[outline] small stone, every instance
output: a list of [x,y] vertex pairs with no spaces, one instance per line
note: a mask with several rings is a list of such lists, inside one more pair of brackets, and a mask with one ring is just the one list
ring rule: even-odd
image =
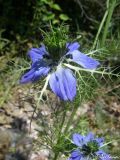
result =
[[6,153],[9,152],[9,148],[11,144],[11,141],[12,139],[9,131],[4,129],[5,130],[0,129],[0,160],[4,160],[5,158]]
[[50,155],[49,150],[45,149],[43,149],[42,151],[41,149],[41,153],[46,157],[49,157],[49,153]]
[[49,114],[49,112],[47,111],[41,111],[41,114],[44,116],[48,116]]
[[6,115],[2,113],[2,115],[0,112],[0,125],[10,124],[12,122],[12,118],[8,116],[6,116]]
[[31,160],[48,160],[49,154],[49,150],[45,149],[41,150],[40,151],[36,153],[32,153],[30,159]]
[[29,112],[33,112],[34,110],[32,106],[31,107],[30,103],[26,102],[24,102],[24,111]]
[[22,110],[18,109],[20,108],[16,108],[13,110],[15,111],[10,114],[15,117],[19,117],[23,114]]

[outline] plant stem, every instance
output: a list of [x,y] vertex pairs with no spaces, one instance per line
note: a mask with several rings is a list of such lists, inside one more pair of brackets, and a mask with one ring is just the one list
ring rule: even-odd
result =
[[[57,141],[56,145],[59,144],[59,143],[61,136],[62,129],[64,124],[67,110],[66,109],[63,113],[62,120],[60,125],[58,135],[57,137]],[[53,160],[57,160],[58,156],[59,156],[59,152],[57,151],[56,153],[55,151],[55,155]],[[64,103],[63,102],[63,104],[64,104]]]
[[53,160],[57,160],[57,158],[59,154],[60,153],[56,152],[54,157]]
[[[66,135],[70,127],[73,122],[74,117],[78,108],[79,102],[81,101],[77,101],[77,103],[75,103],[71,114],[67,122],[67,124],[63,132],[64,135]],[[67,108],[64,112],[61,123],[59,132],[58,133],[58,139],[56,144],[59,144],[59,142],[61,138],[61,131],[62,131],[65,120],[67,110]],[[55,152],[55,154],[53,160],[57,160],[57,159],[59,155],[59,151]]]
[[104,24],[107,16],[108,14],[108,9],[107,9],[100,24],[98,31],[93,44],[92,50],[94,50],[96,46],[98,39],[98,38],[100,34]]
[[[71,114],[68,120],[66,127],[63,132],[65,136],[66,133],[67,134],[68,131],[73,121],[75,115],[78,108],[78,104],[75,104],[75,105]],[[66,111],[67,111],[66,109],[63,115],[63,118],[61,123],[60,128],[58,135],[58,139],[56,144],[58,144],[60,140],[61,136],[61,132],[65,121]],[[53,160],[57,160],[58,156],[59,156],[59,152],[56,152],[54,157]]]
[[108,32],[109,25],[113,14],[114,9],[116,5],[116,0],[111,0],[111,5],[109,1],[108,11],[108,14],[106,22],[104,29],[102,38],[101,43],[101,47],[103,47],[105,43],[105,42]]
[[71,114],[68,121],[65,129],[64,132],[66,134],[69,128],[73,121],[75,115],[78,108],[79,107],[75,105]]

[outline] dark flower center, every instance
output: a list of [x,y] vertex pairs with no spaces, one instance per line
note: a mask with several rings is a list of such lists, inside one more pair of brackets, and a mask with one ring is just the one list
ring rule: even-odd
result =
[[43,67],[47,67],[48,65],[49,64],[45,61],[43,60],[39,60],[35,62],[35,64],[34,62],[32,66],[35,70],[39,70],[39,68]]
[[48,65],[46,66],[53,67],[54,67],[58,65],[59,60],[55,59],[57,60],[51,59],[53,58],[49,55],[45,55],[47,54],[43,55],[43,61]]
[[51,59],[52,63],[51,65],[55,65],[61,63],[59,62],[66,60],[64,59],[68,58],[72,59],[72,55],[70,54],[66,55],[66,54],[69,50],[69,49],[65,47],[65,46],[61,48],[54,46],[53,47],[49,47],[48,50],[49,55],[45,55],[47,54],[43,55],[43,58],[47,60],[47,61]]
[[47,55],[48,54],[43,55],[43,61],[50,67],[57,67],[55,66],[59,65],[60,62],[65,60],[67,58],[71,58],[72,60],[72,55],[69,54],[69,55],[62,54],[62,50],[61,53],[57,52],[55,53],[57,54],[53,54]]
[[99,147],[97,142],[95,141],[91,141],[86,144],[84,144],[81,150],[83,153],[83,154],[87,156],[88,155],[94,155],[97,150],[98,152]]

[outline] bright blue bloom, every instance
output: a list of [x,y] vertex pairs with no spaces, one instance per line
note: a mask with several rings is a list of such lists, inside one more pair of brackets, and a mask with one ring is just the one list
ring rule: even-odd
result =
[[90,132],[89,134],[85,136],[78,134],[77,133],[73,134],[73,139],[72,137],[73,142],[76,146],[76,149],[73,151],[72,152],[70,157],[69,160],[92,160],[96,158],[98,159],[96,160],[112,160],[111,156],[103,151],[100,147],[102,147],[104,143],[104,139],[102,138],[97,138]]
[[92,58],[80,52],[78,49],[80,47],[79,43],[75,42],[73,43],[67,43],[66,46],[66,51],[65,55],[61,56],[60,59],[54,59],[47,51],[44,45],[43,45],[39,48],[32,48],[28,53],[29,56],[32,61],[31,69],[27,73],[23,75],[20,81],[20,83],[23,83],[34,82],[40,79],[41,77],[46,76],[47,76],[49,72],[51,75],[49,80],[49,84],[53,92],[59,97],[63,100],[68,100],[72,101],[76,94],[76,80],[74,76],[72,71],[70,69],[63,67],[62,66],[62,62],[67,59],[72,59],[70,60],[78,64],[82,67],[88,69],[96,69],[100,63]]

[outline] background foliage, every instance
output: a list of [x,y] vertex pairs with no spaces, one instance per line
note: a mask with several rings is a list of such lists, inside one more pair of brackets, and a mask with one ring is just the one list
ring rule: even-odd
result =
[[[45,36],[44,32],[48,34],[51,29],[51,26],[57,30],[63,23],[63,28],[65,25],[65,30],[64,35],[65,40],[76,39],[80,42],[81,46],[81,50],[87,53],[91,50],[97,32],[105,12],[107,11],[106,5],[107,0],[63,0],[65,1],[57,0],[10,0],[8,1],[0,0],[0,64],[0,108],[12,96],[11,90],[19,83],[18,80],[21,72],[24,72],[24,67],[28,66],[26,59],[26,54],[29,48],[33,47],[38,47],[42,41],[46,43],[50,46],[53,41],[49,35],[45,40]],[[101,48],[101,41],[104,31],[105,24],[102,29],[95,48],[102,54],[102,58],[99,53],[94,56],[101,61],[102,67],[105,67],[105,70],[108,71],[114,70],[114,73],[119,73],[120,71],[119,67],[120,61],[120,6],[120,0],[115,0],[117,3],[114,10],[107,32],[107,37],[104,43]],[[82,116],[79,126],[76,130],[80,130],[83,126],[83,133],[86,127],[94,128],[96,131],[98,127],[100,133],[105,134],[109,141],[111,139],[111,135],[108,135],[109,129],[109,121],[112,125],[116,125],[116,118],[112,118],[104,113],[104,109],[105,105],[103,101],[99,100],[101,101],[95,102],[94,112],[96,116],[92,122],[88,119],[89,115]],[[109,81],[106,76],[104,79],[101,75],[100,82],[100,87],[95,94],[103,97],[108,99],[108,105],[110,96],[116,96],[119,103],[120,100],[119,96],[119,79],[113,76]],[[82,84],[79,76],[81,87],[80,92],[84,94],[85,100],[90,98],[91,92],[91,88],[84,92],[86,86],[83,80]],[[88,75],[84,72],[84,80],[92,86],[92,90],[94,91],[94,86],[98,86],[98,83],[96,83],[96,79],[90,80]],[[114,139],[117,139],[120,128],[118,125],[118,131],[114,130],[111,134],[112,134]],[[118,149],[113,149],[111,152],[118,154],[120,152],[119,147],[115,147]],[[101,126],[103,127],[104,133],[101,130]],[[70,35],[67,37],[66,31]],[[111,145],[111,148],[114,148],[114,145]],[[109,0],[111,2],[115,1],[114,0]],[[61,37],[60,33],[59,35],[60,39]],[[86,48],[90,48],[87,51]],[[75,121],[74,124],[78,124]],[[59,146],[56,146],[52,148],[55,148]],[[77,98],[79,99],[79,94]],[[108,113],[109,106],[107,110]],[[115,115],[117,112],[115,110]],[[47,38],[47,42],[45,41]],[[110,113],[112,114],[112,110]]]

